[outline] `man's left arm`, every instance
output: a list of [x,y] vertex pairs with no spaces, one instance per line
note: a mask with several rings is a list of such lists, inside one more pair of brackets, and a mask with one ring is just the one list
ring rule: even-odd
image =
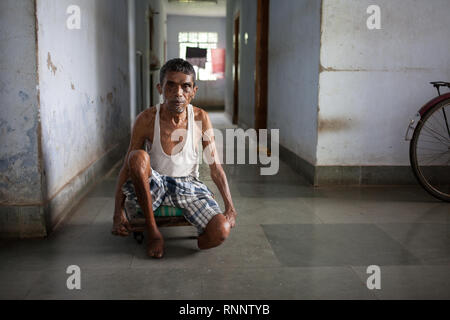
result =
[[204,153],[210,168],[211,178],[218,188],[224,201],[225,209],[224,215],[227,219],[232,227],[234,227],[237,213],[234,207],[226,176],[219,159],[215,143],[213,128],[208,115],[207,112],[203,111],[202,120],[202,142]]

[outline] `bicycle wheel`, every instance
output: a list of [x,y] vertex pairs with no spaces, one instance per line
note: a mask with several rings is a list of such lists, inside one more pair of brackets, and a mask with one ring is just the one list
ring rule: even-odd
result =
[[429,109],[422,117],[419,121],[414,131],[410,146],[410,158],[411,166],[415,175],[419,182],[425,190],[438,199],[449,202],[450,198],[450,126],[450,99],[446,99]]

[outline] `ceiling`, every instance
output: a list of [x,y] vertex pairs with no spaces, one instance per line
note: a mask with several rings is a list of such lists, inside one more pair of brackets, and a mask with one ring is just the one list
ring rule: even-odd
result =
[[189,2],[185,3],[179,2],[169,2],[169,0],[165,0],[164,3],[165,8],[168,15],[183,15],[196,16],[219,17],[226,17],[226,0],[217,0],[217,4],[213,2],[206,2],[202,3],[201,1],[197,2]]

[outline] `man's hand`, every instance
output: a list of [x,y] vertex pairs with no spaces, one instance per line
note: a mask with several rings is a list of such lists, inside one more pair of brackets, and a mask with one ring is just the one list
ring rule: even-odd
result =
[[113,223],[112,234],[117,235],[124,236],[128,236],[132,229],[131,225],[130,225],[128,220],[125,216],[122,210],[121,212],[117,213],[116,211],[114,214]]
[[235,222],[237,214],[237,213],[234,208],[229,208],[231,209],[228,209],[223,213],[225,217],[230,224],[230,225],[232,229],[235,225]]

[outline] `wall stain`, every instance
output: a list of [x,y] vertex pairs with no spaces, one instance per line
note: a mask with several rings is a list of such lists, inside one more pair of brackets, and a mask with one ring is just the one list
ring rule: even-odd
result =
[[107,95],[107,99],[110,104],[112,104],[113,100],[113,93],[111,92],[110,91]]
[[71,83],[71,89],[74,90],[75,90],[75,87],[73,83]]
[[23,102],[24,102],[29,99],[29,95],[23,91],[19,91],[19,94],[18,94],[22,101]]
[[320,62],[319,67],[319,73],[326,72],[324,71],[328,72],[332,72],[343,71],[345,70],[339,70],[332,68],[330,68],[324,67]]
[[104,103],[104,99],[103,96],[100,96],[101,103]]
[[352,122],[351,123],[351,118],[337,117],[333,118],[331,118],[325,119],[319,118],[319,124],[318,126],[319,132],[335,132],[340,131],[347,130],[354,126]]
[[47,62],[48,69],[50,69],[54,76],[56,74],[57,68],[53,63],[51,59],[51,55],[49,51],[48,53]]
[[428,71],[433,69],[427,68],[418,68],[410,67],[387,69],[366,69],[362,68],[348,69],[338,69],[330,67],[325,67],[321,64],[319,64],[319,73],[326,72],[398,72],[419,71]]

